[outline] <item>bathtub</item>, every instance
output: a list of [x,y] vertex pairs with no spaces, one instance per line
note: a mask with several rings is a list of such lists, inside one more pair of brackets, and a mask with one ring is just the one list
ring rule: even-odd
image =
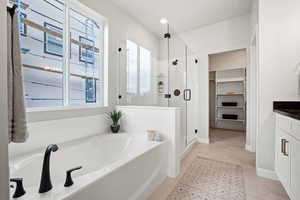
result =
[[[141,200],[146,199],[163,180],[167,175],[167,142],[148,142],[145,134],[123,134],[106,134],[89,137],[61,144],[58,144],[59,150],[51,154],[50,163],[53,189],[47,193],[41,194],[38,193],[44,153],[45,149],[38,150],[27,155],[19,156],[10,160],[10,178],[23,178],[26,194],[18,199],[23,200],[58,200],[62,199],[69,200],[82,200],[86,199],[93,200]],[[74,171],[72,174],[74,185],[68,188],[64,187],[66,175],[66,170],[82,165],[82,170]],[[11,189],[12,194],[15,189]]]

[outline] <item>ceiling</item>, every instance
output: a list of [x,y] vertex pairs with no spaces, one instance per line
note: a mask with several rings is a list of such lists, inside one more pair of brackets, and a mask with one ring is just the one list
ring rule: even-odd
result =
[[167,18],[171,27],[173,27],[178,32],[182,32],[194,29],[208,24],[212,24],[231,18],[246,14],[250,12],[251,0],[110,0],[116,5],[136,19],[154,33],[159,34],[164,30],[159,22],[161,17]]

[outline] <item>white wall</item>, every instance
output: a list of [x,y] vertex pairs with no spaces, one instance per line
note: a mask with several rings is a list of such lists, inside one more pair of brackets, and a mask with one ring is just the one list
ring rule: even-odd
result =
[[247,64],[247,54],[246,49],[240,49],[242,50],[237,50],[225,52],[223,53],[211,54],[209,57],[209,70],[212,71],[221,71],[235,69],[246,68]]
[[205,26],[198,29],[182,33],[180,35],[194,53],[195,51],[200,62],[199,77],[199,102],[200,106],[199,106],[198,110],[200,114],[199,120],[200,132],[199,134],[200,140],[208,140],[209,128],[209,84],[209,67],[208,56],[211,54],[240,49],[247,48],[249,43],[250,33],[250,15],[243,16],[231,19],[214,24]]
[[8,140],[8,132],[7,111],[7,76],[6,78],[7,71],[5,67],[6,65],[6,61],[7,57],[6,52],[7,46],[6,33],[6,29],[2,27],[5,27],[6,27],[6,1],[0,1],[0,23],[2,28],[0,30],[0,87],[0,128],[1,126],[0,133],[0,199],[5,200],[9,198],[8,195],[9,190],[8,183],[8,150],[7,146]]
[[246,15],[240,17],[234,18],[220,22],[215,24],[209,25],[190,31],[180,34],[183,39],[192,50],[193,52],[197,52],[211,54],[229,51],[229,50],[233,50],[245,48],[248,46],[250,34],[249,35],[250,27],[250,15]]
[[250,17],[251,29],[252,33],[253,31],[254,29],[255,31],[255,27],[258,23],[259,18],[258,5],[259,0],[251,0],[251,13]]
[[257,141],[258,145],[257,150],[258,154],[257,161],[258,168],[273,171],[274,169],[274,157],[275,117],[272,111],[273,101],[278,100],[299,100],[299,97],[297,93],[298,85],[298,81],[296,73],[296,65],[300,62],[300,58],[299,54],[300,50],[300,28],[299,24],[300,14],[300,0],[288,0],[284,1],[276,0],[264,0],[259,2],[259,43],[260,87],[260,97],[259,101],[260,107],[260,111],[259,132]]

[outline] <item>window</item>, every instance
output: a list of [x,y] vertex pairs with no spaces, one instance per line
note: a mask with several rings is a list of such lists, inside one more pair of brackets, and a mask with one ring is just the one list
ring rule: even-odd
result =
[[138,83],[137,85],[138,79],[138,46],[134,43],[128,40],[127,43],[127,92],[133,94],[137,94],[138,90]]
[[140,47],[140,71],[139,76],[140,94],[145,94],[151,91],[151,52],[148,50],[142,47]]
[[140,47],[135,43],[129,40],[127,40],[127,93],[131,94],[140,95],[144,95],[150,92],[151,90],[151,52],[145,48],[140,46]]
[[18,0],[20,19],[20,35],[21,57],[23,66],[26,104],[26,108],[37,107],[49,107],[75,105],[95,104],[104,105],[105,99],[104,86],[105,88],[104,74],[105,70],[104,61],[106,53],[104,50],[104,39],[105,21],[101,16],[74,0]]

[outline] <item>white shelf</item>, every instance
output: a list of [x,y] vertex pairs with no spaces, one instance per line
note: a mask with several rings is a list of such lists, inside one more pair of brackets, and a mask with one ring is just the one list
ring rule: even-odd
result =
[[217,118],[217,121],[225,121],[238,122],[245,122],[245,120],[239,120],[241,119],[236,120],[232,119],[227,119]]
[[242,93],[238,93],[234,94],[217,94],[217,96],[244,96],[244,94]]
[[233,78],[231,79],[222,79],[216,80],[217,85],[218,84],[227,83],[233,83],[237,82],[244,83],[244,79],[242,78]]

